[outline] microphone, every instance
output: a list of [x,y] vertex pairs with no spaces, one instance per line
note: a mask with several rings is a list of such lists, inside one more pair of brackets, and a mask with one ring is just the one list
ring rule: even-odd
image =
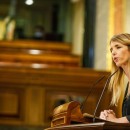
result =
[[92,85],[92,86],[87,96],[81,105],[81,112],[83,112],[84,108],[85,105],[87,101],[89,96],[94,88],[105,76],[104,76],[100,78]]
[[109,76],[106,82],[102,91],[99,99],[94,112],[93,117],[93,124],[95,122],[96,114],[98,108],[100,103],[105,90],[107,86],[110,81],[111,77],[119,70],[117,69],[116,71]]

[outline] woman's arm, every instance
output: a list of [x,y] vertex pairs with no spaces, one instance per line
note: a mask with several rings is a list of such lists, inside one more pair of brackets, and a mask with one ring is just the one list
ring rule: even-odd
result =
[[106,118],[107,122],[108,121],[119,123],[129,123],[128,119],[125,117],[118,118],[114,115],[112,114],[108,114],[108,116]]

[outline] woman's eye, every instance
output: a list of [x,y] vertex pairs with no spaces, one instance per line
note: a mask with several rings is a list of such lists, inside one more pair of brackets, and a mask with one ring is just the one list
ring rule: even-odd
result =
[[117,49],[122,48],[119,46],[117,46]]

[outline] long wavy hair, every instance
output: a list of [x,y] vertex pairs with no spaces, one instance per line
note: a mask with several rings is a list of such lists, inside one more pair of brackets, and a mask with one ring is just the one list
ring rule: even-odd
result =
[[[122,93],[123,93],[123,96],[125,91],[124,80],[125,74],[122,68],[120,66],[119,69],[113,61],[112,59],[112,68],[111,73],[115,72],[117,70],[118,68],[118,70],[111,79],[109,86],[109,88],[112,92],[112,96],[111,105],[117,105],[118,102],[120,98]],[[121,34],[115,35],[111,38],[110,43],[111,45],[111,42],[118,42],[124,45],[128,46],[129,52],[130,50],[130,34],[126,33]],[[130,61],[128,61],[128,64],[129,68],[128,68],[130,71]]]

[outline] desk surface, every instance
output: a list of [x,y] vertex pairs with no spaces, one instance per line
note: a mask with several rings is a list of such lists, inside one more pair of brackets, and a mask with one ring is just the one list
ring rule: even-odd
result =
[[104,122],[99,123],[101,122],[97,123],[93,123],[85,124],[69,125],[56,127],[44,129],[47,130],[130,130],[130,123],[118,123]]

